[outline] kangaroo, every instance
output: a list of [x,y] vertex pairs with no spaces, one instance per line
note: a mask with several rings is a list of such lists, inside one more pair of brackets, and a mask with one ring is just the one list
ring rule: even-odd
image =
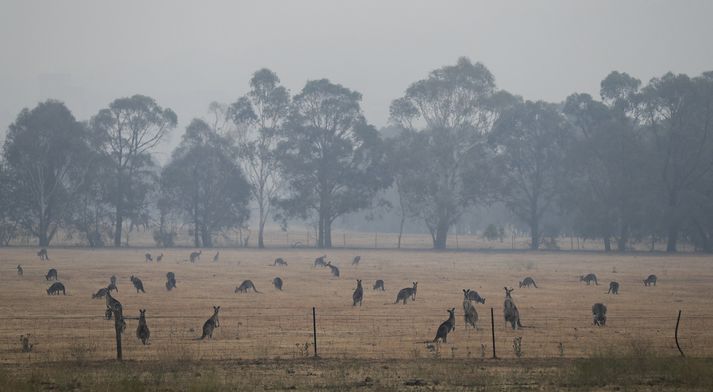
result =
[[485,298],[480,296],[478,292],[474,290],[468,290],[468,299],[472,301],[479,302],[477,303],[485,304]]
[[145,315],[146,309],[140,309],[140,315],[138,325],[136,330],[136,334],[137,338],[141,341],[143,345],[147,345],[150,337],[150,331],[147,325]]
[[24,272],[23,268],[20,266],[22,265],[18,265],[17,268],[17,275],[19,276],[23,276]]
[[395,304],[401,301],[403,301],[404,306],[407,302],[408,298],[411,298],[413,302],[415,300],[417,288],[417,282],[413,282],[413,287],[408,288],[404,288],[399,291],[396,298]]
[[39,252],[37,254],[40,258],[40,260],[44,260],[47,261],[49,260],[48,253],[46,248],[41,248]]
[[167,290],[169,291],[174,288],[176,288],[176,280],[175,275],[173,272],[169,272],[166,274],[167,280],[167,281],[165,285]]
[[364,291],[363,290],[362,284],[362,280],[357,279],[357,286],[354,292],[353,293],[353,306],[357,306],[356,305],[358,302],[361,307],[362,304]]
[[194,263],[199,260],[202,250],[197,252],[192,252],[189,257],[189,259],[191,263]]
[[114,283],[110,283],[107,287],[107,289],[109,292],[113,290],[117,292],[118,292],[118,288],[117,287]]
[[113,274],[110,278],[110,285],[112,285],[116,287],[117,279],[118,278],[114,275]]
[[47,294],[50,295],[59,295],[60,290],[65,296],[66,294],[65,287],[62,283],[58,282],[54,282],[47,290]]
[[511,296],[511,292],[515,289],[508,289],[506,286],[505,289],[504,312],[505,323],[509,322],[514,330],[518,327],[522,327],[520,320],[519,310],[517,308]]
[[219,252],[220,254],[219,250],[214,256],[213,258],[213,262],[218,262],[219,260]]
[[132,275],[131,275],[130,279],[137,291],[137,295],[140,292],[145,293],[145,292],[142,281],[139,278]]
[[162,259],[164,255],[163,254],[162,252],[161,254],[160,254],[156,257],[156,261],[157,263],[161,262]]
[[314,262],[314,267],[326,267],[326,263],[325,261],[326,255],[322,255],[324,256],[317,257]]
[[619,286],[620,286],[618,282],[614,281],[611,281],[609,287],[609,292],[608,290],[607,294],[617,294],[618,296]]
[[645,286],[650,286],[652,283],[655,287],[656,285],[657,279],[656,275],[651,274],[643,281]]
[[353,259],[351,264],[354,265],[358,265],[361,259],[361,256],[358,255],[353,258],[355,259]]
[[597,326],[604,326],[606,323],[606,315],[607,309],[605,305],[601,303],[595,303],[592,307],[593,320],[593,324]]
[[463,305],[465,326],[470,325],[478,331],[477,323],[478,319],[478,314],[469,296],[470,290],[465,289],[463,290],[464,294]]
[[106,304],[108,311],[113,312],[117,312],[122,313],[123,309],[122,305],[118,300],[111,296],[111,292],[107,290],[106,297]]
[[331,274],[335,277],[339,278],[340,274],[339,268],[331,264],[331,261],[330,261],[326,263],[326,266],[330,268],[331,272]]
[[273,267],[278,265],[282,266],[286,266],[288,265],[286,261],[282,258],[276,258],[274,261]]
[[29,334],[27,335],[21,335],[20,338],[21,343],[22,347],[22,352],[27,353],[32,351],[33,345],[34,344],[31,344],[29,339],[30,335]]
[[202,335],[199,339],[201,340],[207,337],[212,339],[212,335],[215,328],[219,327],[219,321],[218,314],[221,306],[213,306],[214,312],[212,316],[204,323],[202,331]]
[[448,333],[455,330],[455,316],[454,314],[455,308],[450,308],[452,309],[448,310],[449,316],[448,320],[441,323],[437,330],[436,336],[432,342],[440,342],[447,343],[447,337]]
[[45,277],[47,281],[52,279],[56,281],[57,279],[58,281],[58,273],[56,269],[54,268],[50,268]]
[[527,277],[518,283],[520,288],[524,287],[528,287],[528,289],[531,285],[535,287],[536,288],[538,288],[533,278],[531,277]]
[[241,293],[247,293],[249,289],[253,289],[255,293],[260,293],[256,288],[252,281],[250,280],[244,280],[241,284],[240,286],[236,287],[235,292],[236,293],[240,292]]
[[587,285],[591,285],[590,284],[593,280],[596,286],[598,283],[596,275],[592,273],[589,274],[585,276],[580,276],[580,281],[583,281],[587,283]]
[[373,286],[373,290],[378,290],[385,291],[384,285],[384,281],[380,279],[379,279],[377,280],[376,280]]
[[281,291],[282,289],[283,284],[283,280],[279,277],[275,277],[272,282],[275,288]]
[[94,294],[92,294],[92,299],[99,299],[103,298],[107,295],[108,289],[109,288],[101,288]]
[[152,262],[153,260],[152,255],[150,253],[146,253],[145,256],[145,262]]

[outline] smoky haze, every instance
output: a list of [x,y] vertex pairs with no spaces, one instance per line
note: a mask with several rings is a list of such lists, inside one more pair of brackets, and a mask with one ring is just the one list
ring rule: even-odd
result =
[[402,94],[409,84],[426,76],[428,72],[463,56],[484,63],[494,74],[498,87],[532,100],[561,101],[575,90],[598,96],[599,82],[612,70],[623,70],[645,81],[668,71],[698,75],[713,63],[710,39],[713,35],[713,3],[706,1],[600,1],[492,2],[470,1],[429,2],[410,1],[333,1],[255,2],[213,1],[203,2],[147,1],[3,1],[0,5],[0,120],[1,138],[19,111],[49,97],[64,101],[78,119],[88,119],[115,98],[139,93],[150,96],[177,113],[180,124],[160,150],[162,163],[179,140],[181,131],[193,117],[205,116],[210,101],[232,102],[248,90],[247,81],[255,70],[266,67],[276,72],[294,94],[310,79],[326,78],[363,93],[362,107],[368,120],[379,127],[387,125],[389,102]]

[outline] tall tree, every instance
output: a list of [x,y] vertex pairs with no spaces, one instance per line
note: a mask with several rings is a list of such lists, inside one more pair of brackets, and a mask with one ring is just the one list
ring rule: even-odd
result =
[[492,134],[491,139],[503,168],[504,190],[502,197],[506,205],[515,215],[529,226],[531,237],[530,248],[534,250],[539,248],[542,237],[542,217],[551,210],[557,202],[565,175],[565,153],[570,140],[569,129],[565,120],[555,105],[539,101],[527,101],[513,106],[504,112],[498,121]]
[[390,109],[392,123],[413,131],[422,126],[424,137],[419,139],[427,156],[422,157],[425,166],[421,169],[421,178],[414,179],[422,182],[421,193],[413,196],[418,202],[417,213],[425,222],[432,236],[434,249],[445,249],[449,229],[459,218],[467,206],[480,197],[479,192],[485,189],[483,178],[475,178],[487,174],[482,165],[487,153],[487,137],[497,117],[499,102],[508,100],[507,94],[496,92],[494,77],[482,63],[473,63],[466,58],[460,58],[456,65],[443,67],[431,72],[427,78],[413,83],[406,91],[405,96],[394,101]]
[[287,89],[279,85],[279,79],[274,72],[264,68],[255,72],[250,81],[251,90],[231,105],[228,114],[237,127],[245,132],[244,139],[239,141],[239,145],[241,152],[241,165],[249,183],[252,194],[258,206],[258,248],[264,248],[264,228],[267,220],[270,215],[273,201],[277,195],[280,184],[280,179],[275,152],[278,140],[278,132],[288,117],[290,105],[290,98]]
[[23,109],[14,123],[10,125],[4,147],[4,152],[8,170],[12,172],[12,177],[18,181],[14,189],[17,193],[12,196],[23,211],[21,221],[24,228],[38,238],[40,246],[47,246],[63,223],[67,223],[71,212],[70,207],[81,173],[86,168],[84,160],[87,145],[87,134],[83,125],[76,121],[73,115],[62,102],[49,100],[41,103],[32,110]]
[[150,169],[152,165],[151,151],[177,123],[176,114],[170,109],[160,107],[152,98],[141,95],[135,95],[131,97],[115,99],[107,108],[101,110],[91,119],[91,124],[99,150],[110,162],[113,182],[110,192],[110,202],[115,208],[114,227],[114,246],[121,247],[123,224],[125,218],[138,215],[140,207],[144,205],[150,183],[146,180],[154,173]]
[[318,229],[317,244],[319,248],[331,248],[331,224],[339,216],[369,206],[376,193],[390,184],[390,178],[386,169],[383,143],[374,127],[367,123],[360,109],[361,94],[324,79],[308,81],[300,93],[294,97],[289,121],[281,133],[283,139],[278,145],[278,155],[281,169],[287,182],[286,196],[278,202],[285,216],[304,218],[316,217]]
[[651,132],[656,159],[654,165],[659,177],[658,182],[664,213],[662,217],[667,233],[667,252],[676,252],[680,233],[686,217],[687,197],[713,168],[713,158],[711,145],[713,141],[713,84],[709,73],[695,78],[691,78],[683,74],[676,75],[668,73],[661,77],[652,79],[643,90],[644,119]]
[[231,142],[217,133],[208,124],[201,120],[194,119],[187,128],[181,143],[173,153],[171,162],[164,168],[162,175],[162,188],[169,205],[175,206],[193,226],[194,243],[196,247],[212,247],[214,235],[219,231],[241,226],[249,216],[248,204],[250,195],[249,187],[237,163],[236,151]]
[[0,159],[0,246],[7,246],[17,235],[19,231],[19,217],[21,212],[15,197],[19,194],[15,189],[19,182],[6,167],[6,163]]

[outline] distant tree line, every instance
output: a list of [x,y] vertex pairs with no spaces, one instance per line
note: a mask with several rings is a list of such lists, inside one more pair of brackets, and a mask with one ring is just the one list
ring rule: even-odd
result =
[[[264,227],[271,218],[283,225],[301,219],[316,228],[318,248],[332,247],[332,226],[336,219],[351,213],[387,207],[399,214],[400,241],[406,219],[420,219],[432,237],[434,249],[446,249],[449,230],[469,211],[497,204],[505,206],[517,221],[529,229],[532,250],[561,233],[603,240],[605,250],[627,251],[634,242],[665,241],[667,251],[676,252],[681,241],[691,242],[698,251],[713,253],[713,71],[695,77],[668,73],[645,84],[626,73],[612,72],[601,82],[599,98],[576,92],[560,103],[532,102],[497,88],[493,74],[483,65],[461,57],[456,64],[437,69],[410,85],[403,96],[392,101],[389,138],[368,122],[361,111],[361,94],[326,79],[308,81],[299,93],[291,95],[274,72],[264,68],[255,72],[244,95],[231,104],[211,103],[208,118],[192,120],[169,161],[162,168],[154,157],[157,147],[178,124],[175,112],[142,95],[116,99],[87,121],[78,121],[62,101],[50,100],[21,111],[8,129],[0,163],[0,244],[6,245],[19,235],[35,236],[40,246],[48,246],[59,231],[78,236],[91,247],[128,245],[130,232],[139,227],[152,230],[157,246],[173,246],[178,228],[187,227],[196,247],[211,247],[216,237],[234,230],[248,232],[249,204],[257,206],[257,246],[264,247]],[[486,235],[502,239],[504,232],[492,226]],[[387,190],[396,195],[391,203],[383,197]]]

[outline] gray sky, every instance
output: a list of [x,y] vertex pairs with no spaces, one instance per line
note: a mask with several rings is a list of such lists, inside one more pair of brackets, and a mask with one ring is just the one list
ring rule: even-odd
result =
[[498,86],[529,99],[560,101],[573,92],[597,93],[600,80],[612,70],[625,71],[645,81],[669,71],[694,75],[713,68],[713,2],[709,1],[412,1],[190,1],[63,1],[1,0],[0,11],[0,138],[21,109],[50,97],[65,101],[78,119],[87,119],[115,98],[138,93],[148,95],[177,112],[180,124],[163,151],[177,142],[191,118],[204,116],[210,101],[232,102],[246,91],[251,73],[264,66],[274,70],[293,93],[300,90],[307,79],[326,78],[363,93],[363,108],[369,121],[380,127],[387,124],[390,100],[399,97],[410,83],[423,77],[432,69],[455,62],[460,55],[485,64],[495,76]]

